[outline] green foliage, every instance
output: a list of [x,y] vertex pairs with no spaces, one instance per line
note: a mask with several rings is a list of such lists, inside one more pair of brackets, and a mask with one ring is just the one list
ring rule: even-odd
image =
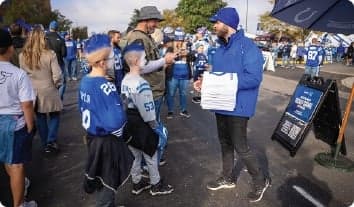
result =
[[46,9],[42,6],[42,0],[32,0],[28,1],[20,0],[13,0],[5,9],[3,20],[3,25],[10,25],[18,19],[24,19],[27,23],[32,24],[42,24],[47,29],[51,20],[57,20],[59,27],[59,31],[66,31],[70,29],[72,22],[59,12],[58,10],[50,11]]
[[72,36],[74,40],[75,38],[75,41],[78,37],[80,40],[87,39],[88,37],[88,29],[85,25],[85,27],[76,27],[72,28]]
[[130,23],[128,24],[128,28],[135,28],[138,22],[139,13],[140,13],[139,9],[134,9],[133,15],[130,20]]
[[[304,40],[309,33],[310,32],[309,30],[294,26],[290,25],[275,18],[271,16],[270,17],[270,12],[265,12],[264,14],[260,15],[260,18],[259,18],[262,29],[268,33],[275,36],[276,37],[275,41],[279,41],[282,37],[286,37],[289,38],[294,41],[304,41]],[[269,4],[270,3],[274,5],[274,0],[269,0]]]
[[24,19],[28,22],[30,23],[34,23],[43,24],[45,19],[42,15],[48,15],[48,12],[42,11],[39,0],[34,0],[30,3],[26,1],[14,0],[8,6],[5,10],[3,18],[4,22],[2,22],[6,25],[8,25],[14,22],[15,20],[20,19]]
[[175,11],[176,10],[171,10],[167,9],[165,10],[164,10],[162,15],[164,20],[159,24],[161,28],[162,27],[170,26],[174,28],[180,27],[183,27],[184,29],[185,25],[183,21],[183,18],[179,17]]
[[226,6],[228,4],[221,0],[180,0],[176,9],[177,16],[183,19],[184,27],[186,31],[186,32],[193,33],[197,28],[202,26],[206,26],[210,29],[212,25],[209,21],[209,18],[217,11],[221,8]]
[[[193,33],[198,27],[205,26],[210,29],[212,25],[209,21],[209,18],[217,11],[221,8],[226,6],[228,4],[222,0],[180,0],[176,9],[174,10],[164,10],[162,15],[165,20],[160,23],[160,27],[168,26],[175,27],[173,28],[179,27],[183,27],[186,32]],[[137,19],[139,15],[139,10],[135,9],[129,23],[128,28],[135,28],[137,24]]]
[[51,20],[57,20],[59,28],[58,27],[58,31],[66,31],[70,30],[71,26],[73,22],[65,17],[65,16],[60,13],[59,10],[54,10],[51,15],[52,16]]

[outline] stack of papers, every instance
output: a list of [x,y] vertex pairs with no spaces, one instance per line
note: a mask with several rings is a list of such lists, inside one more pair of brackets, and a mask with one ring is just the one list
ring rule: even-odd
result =
[[204,71],[203,75],[203,79],[201,91],[201,106],[203,109],[214,110],[218,110],[233,111],[236,106],[236,97],[238,86],[238,78],[236,73],[211,72]]

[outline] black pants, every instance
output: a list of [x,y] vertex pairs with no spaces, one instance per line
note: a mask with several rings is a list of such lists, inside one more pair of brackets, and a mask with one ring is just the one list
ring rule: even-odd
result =
[[264,175],[261,169],[258,161],[255,154],[251,151],[249,146],[247,142],[247,128],[248,118],[244,117],[230,116],[226,115],[216,114],[217,127],[219,140],[221,146],[222,156],[222,171],[223,169],[222,175],[226,178],[230,178],[236,182],[234,167],[236,166],[234,163],[235,156],[234,151],[236,151],[239,157],[239,159],[246,167],[249,173],[252,177],[254,183],[257,184],[264,182]]

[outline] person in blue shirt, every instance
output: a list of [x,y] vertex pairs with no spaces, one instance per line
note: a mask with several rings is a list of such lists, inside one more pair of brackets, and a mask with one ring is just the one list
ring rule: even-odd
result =
[[271,48],[271,52],[272,54],[274,67],[277,67],[278,66],[277,61],[279,50],[279,48],[278,43],[273,43]]
[[78,96],[79,96],[78,104],[81,116],[82,126],[87,133],[86,137],[88,150],[88,156],[85,171],[84,189],[88,194],[97,191],[96,206],[103,207],[113,207],[116,193],[119,186],[123,184],[129,176],[133,161],[133,157],[123,138],[124,129],[127,121],[125,112],[121,100],[114,83],[108,81],[106,77],[107,70],[113,67],[114,63],[114,56],[108,35],[98,34],[90,37],[83,49],[91,69],[90,73],[83,77],[80,83]]
[[[204,45],[202,44],[197,44],[196,47],[197,53],[195,54],[194,61],[194,70],[193,77],[194,81],[199,80],[197,79],[202,78],[204,71],[206,71],[209,66],[208,61],[208,59],[203,52],[204,50]],[[196,94],[193,98],[192,96],[192,102],[195,103],[199,104],[201,101],[201,97],[199,92],[196,92]],[[215,50],[213,55],[215,54],[216,50]]]
[[336,61],[338,62],[342,62],[343,57],[345,53],[345,46],[344,48],[342,41],[338,47],[337,46],[336,57]]
[[322,47],[318,45],[318,41],[317,38],[313,38],[312,40],[312,44],[306,48],[306,52],[305,57],[306,61],[305,66],[305,74],[309,74],[312,77],[318,76],[319,74],[320,65],[322,61],[324,55],[324,51]]
[[282,53],[282,63],[281,67],[283,67],[288,68],[289,66],[289,61],[291,49],[291,45],[287,42],[285,42],[281,49]]
[[184,41],[185,32],[180,28],[176,28],[174,40],[175,40],[174,48],[174,52],[178,52],[178,56],[172,66],[172,73],[171,71],[172,76],[167,82],[168,90],[167,99],[168,113],[167,118],[169,119],[173,118],[174,106],[174,100],[177,88],[179,92],[179,97],[180,105],[179,107],[180,115],[186,118],[190,118],[191,116],[187,110],[187,92],[189,81],[191,78],[191,69],[186,44]]
[[65,66],[67,75],[66,76],[68,80],[72,80],[76,81],[77,79],[77,54],[78,54],[77,50],[77,46],[76,41],[72,39],[70,34],[66,33],[65,36],[65,42],[67,53],[67,55],[64,59]]
[[297,50],[298,64],[302,64],[303,59],[306,52],[305,48],[303,47],[305,46],[299,46]]
[[[249,202],[257,202],[261,200],[270,182],[261,169],[259,162],[256,157],[256,153],[251,150],[247,140],[247,127],[248,121],[255,113],[257,100],[263,72],[263,57],[261,52],[253,41],[245,36],[243,30],[236,30],[240,19],[235,8],[227,7],[219,10],[210,20],[214,23],[213,27],[220,41],[220,46],[215,52],[212,72],[237,73],[238,80],[235,109],[233,111],[215,110],[219,142],[221,146],[222,156],[222,164],[223,168],[221,177],[208,183],[207,188],[210,190],[216,190],[228,188],[234,188],[237,180],[236,176],[233,174],[234,170],[235,151],[237,152],[239,160],[246,166],[248,172],[252,178],[253,189],[248,195]],[[202,84],[202,80],[200,79],[194,82],[194,88],[200,91]]]
[[115,30],[110,30],[108,33],[109,37],[110,35],[111,44],[113,48],[114,56],[114,66],[112,72],[112,74],[108,74],[108,76],[111,76],[114,80],[117,90],[120,95],[121,91],[121,84],[124,76],[124,72],[123,68],[122,59],[121,48],[119,47],[120,37],[121,39],[121,34],[119,31]]

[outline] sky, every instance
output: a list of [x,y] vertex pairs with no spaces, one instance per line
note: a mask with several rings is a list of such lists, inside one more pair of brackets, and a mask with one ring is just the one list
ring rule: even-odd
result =
[[[144,6],[151,5],[157,6],[157,7],[161,12],[165,9],[176,9],[179,0],[126,0],[123,4],[122,0],[51,0],[52,9],[57,9],[65,16],[74,22],[72,26],[88,26],[89,32],[106,32],[111,29],[116,29],[121,31],[125,31],[135,8],[138,9]],[[256,33],[256,26],[258,22],[259,15],[271,10],[273,6],[266,0],[223,0],[228,3],[228,6],[237,8],[240,18],[240,23],[245,29],[247,1],[248,1],[248,6],[247,31],[254,34]]]

